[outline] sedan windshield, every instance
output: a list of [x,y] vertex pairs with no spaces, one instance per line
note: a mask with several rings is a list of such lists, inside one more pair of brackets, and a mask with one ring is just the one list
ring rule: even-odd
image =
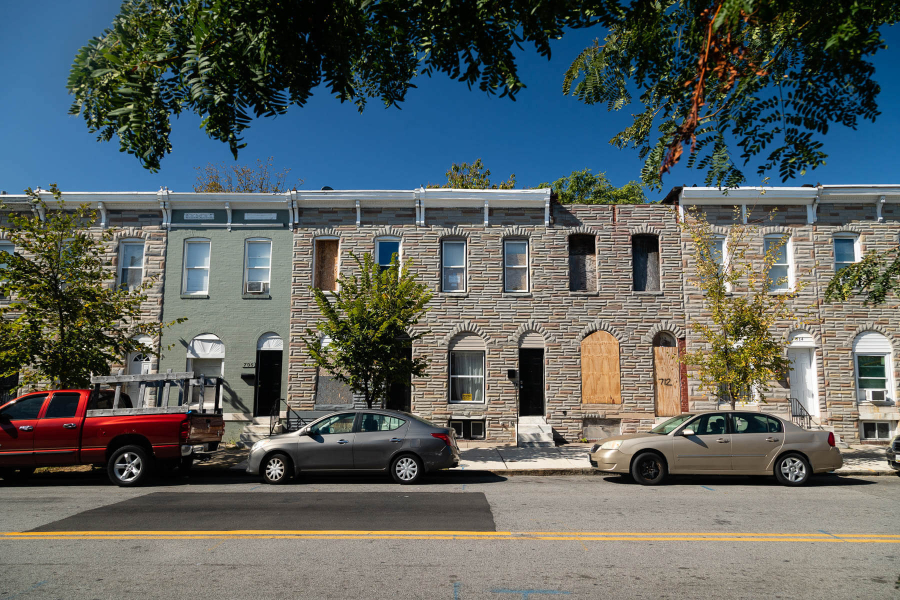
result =
[[669,433],[694,416],[693,414],[684,414],[672,418],[658,425],[650,430],[650,433],[665,435]]

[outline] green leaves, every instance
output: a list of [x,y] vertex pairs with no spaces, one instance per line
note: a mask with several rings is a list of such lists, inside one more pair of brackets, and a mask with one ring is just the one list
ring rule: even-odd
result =
[[490,180],[491,170],[485,169],[481,157],[470,163],[453,164],[446,174],[448,180],[446,184],[440,186],[428,184],[427,188],[470,189],[514,189],[516,184],[515,174],[511,174],[509,179],[493,185]]
[[551,183],[542,183],[536,187],[541,188],[551,187],[556,194],[560,203],[565,204],[571,203],[586,204],[642,204],[648,201],[641,184],[635,181],[630,182],[620,188],[613,186],[608,180],[604,172],[593,174],[590,169],[584,169],[580,171],[574,171],[567,177],[560,178]]
[[340,275],[336,292],[326,294],[323,290],[311,289],[323,318],[317,325],[315,331],[307,328],[304,340],[315,365],[331,374],[335,379],[347,385],[357,394],[364,396],[368,407],[384,397],[391,383],[407,384],[411,377],[424,377],[428,363],[427,359],[406,357],[406,351],[429,331],[412,331],[425,313],[432,294],[409,271],[410,261],[401,267],[395,255],[389,268],[383,270],[368,252],[361,257],[351,253],[359,273]]
[[884,303],[890,293],[900,294],[900,246],[884,252],[870,251],[858,262],[840,269],[830,281],[825,292],[825,302],[846,301],[856,296],[863,296],[863,305],[876,305]]

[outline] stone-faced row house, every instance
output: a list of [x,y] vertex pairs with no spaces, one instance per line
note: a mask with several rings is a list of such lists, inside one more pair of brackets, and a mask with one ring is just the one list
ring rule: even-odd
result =
[[[223,403],[229,440],[268,423],[270,414],[290,408],[307,416],[354,406],[352,394],[310,363],[302,337],[320,319],[311,288],[334,290],[339,276],[356,268],[350,253],[371,253],[383,265],[396,253],[434,294],[421,328],[428,332],[411,350],[431,362],[426,376],[391,389],[387,404],[457,428],[460,436],[512,443],[525,432],[571,441],[645,429],[665,417],[719,406],[714,395],[700,393],[688,368],[677,360],[680,352],[698,342],[689,324],[704,317],[702,298],[689,281],[693,266],[690,242],[678,224],[687,207],[698,204],[723,233],[735,213],[753,219],[777,206],[776,217],[758,231],[761,248],[768,236],[791,234],[783,258],[791,281],[810,280],[797,302],[808,318],[780,325],[796,367],[759,409],[789,413],[788,397],[800,397],[819,424],[836,430],[845,439],[878,438],[897,429],[896,312],[889,306],[868,308],[857,302],[826,306],[820,299],[837,261],[855,260],[870,249],[886,249],[899,241],[900,189],[876,187],[744,188],[727,192],[703,188],[675,189],[662,203],[639,205],[562,205],[546,190],[294,191],[280,194],[138,193],[65,193],[68,206],[88,202],[100,213],[94,228],[117,228],[108,256],[118,284],[154,279],[146,309],[147,317],[167,321],[188,317],[153,341],[162,357],[128,356],[124,368],[130,373],[186,369],[224,378]],[[886,390],[883,402],[866,391],[874,385]],[[24,196],[5,196],[6,204],[28,202]]]

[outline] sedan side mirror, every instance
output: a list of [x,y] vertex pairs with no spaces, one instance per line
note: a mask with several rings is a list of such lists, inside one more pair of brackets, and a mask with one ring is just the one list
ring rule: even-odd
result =
[[309,426],[305,426],[299,430],[299,435],[302,436],[308,436],[310,430]]
[[695,431],[693,429],[687,428],[688,429],[684,429],[681,433],[681,435],[686,436],[693,436],[695,435]]

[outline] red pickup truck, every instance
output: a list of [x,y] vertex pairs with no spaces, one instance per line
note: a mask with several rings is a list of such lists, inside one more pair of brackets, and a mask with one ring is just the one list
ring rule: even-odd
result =
[[84,464],[105,465],[111,482],[121,486],[134,486],[146,482],[155,465],[188,467],[197,454],[216,450],[225,430],[222,414],[197,412],[185,406],[133,408],[127,394],[120,394],[117,407],[113,406],[115,395],[113,390],[52,390],[25,394],[0,407],[0,477],[6,480],[25,479],[38,467]]

